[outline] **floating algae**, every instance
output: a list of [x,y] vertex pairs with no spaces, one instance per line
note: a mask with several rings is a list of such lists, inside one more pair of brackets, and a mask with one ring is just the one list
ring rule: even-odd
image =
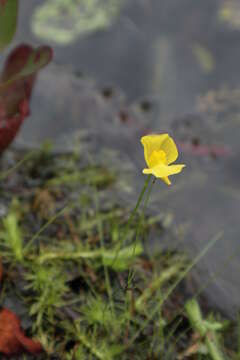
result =
[[110,26],[114,21],[120,10],[124,0],[54,0],[50,0],[36,8],[35,12],[32,19],[32,26],[34,34],[41,38],[51,40],[60,44],[67,44],[73,42],[78,36],[88,34],[98,30],[102,30]]

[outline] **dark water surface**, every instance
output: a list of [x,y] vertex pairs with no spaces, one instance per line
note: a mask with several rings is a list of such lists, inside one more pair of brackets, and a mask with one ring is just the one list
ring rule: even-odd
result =
[[[46,43],[54,47],[54,62],[39,74],[31,104],[31,117],[26,121],[16,143],[27,146],[36,146],[46,139],[51,139],[58,150],[65,151],[73,148],[95,155],[99,161],[114,165],[120,174],[121,197],[134,203],[145,179],[141,172],[144,162],[139,138],[146,131],[169,132],[179,142],[180,158],[187,166],[181,174],[173,179],[173,186],[169,188],[160,182],[155,184],[150,208],[161,213],[168,222],[171,235],[168,239],[170,247],[183,246],[194,257],[222,230],[223,236],[198,265],[195,275],[211,300],[231,315],[240,307],[240,187],[240,69],[240,5],[238,1],[204,0],[102,0],[93,12],[84,5],[92,2],[76,0],[82,8],[82,17],[75,21],[63,8],[59,13],[62,19],[55,23],[51,18],[51,12],[47,11],[49,18],[41,25],[36,14],[43,5],[57,3],[57,1],[21,0],[19,25],[15,43],[28,42],[34,45]],[[109,9],[110,4],[114,5],[114,15],[105,11],[106,18],[104,26],[97,23],[99,9]],[[60,29],[70,29],[76,27],[75,31],[70,40],[59,39]],[[154,246],[161,244],[166,239],[154,239]],[[46,32],[51,23],[55,29],[49,29],[49,37]]]

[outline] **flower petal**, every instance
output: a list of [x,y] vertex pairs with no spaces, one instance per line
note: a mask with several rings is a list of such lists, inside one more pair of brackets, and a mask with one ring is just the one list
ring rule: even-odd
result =
[[173,139],[169,136],[167,136],[161,144],[161,150],[165,152],[166,156],[167,165],[175,161],[178,157],[178,151],[175,143]]
[[168,177],[164,177],[166,178],[161,178],[161,180],[163,180],[167,185],[171,185],[171,182]]
[[166,155],[164,151],[160,150],[158,151],[154,150],[148,160],[149,164],[148,166],[151,168],[156,166],[160,164],[167,164]]
[[150,167],[150,158],[153,151],[157,151],[161,150],[161,147],[162,143],[170,136],[167,134],[151,134],[153,135],[148,135],[144,136],[141,138],[141,142],[144,148],[144,154],[145,160],[148,166]]
[[169,166],[162,164],[159,165],[152,168],[144,169],[143,172],[145,174],[151,174],[158,178],[165,178],[171,175],[177,174],[178,173],[182,171],[183,167],[185,167],[185,165],[184,164],[172,165]]

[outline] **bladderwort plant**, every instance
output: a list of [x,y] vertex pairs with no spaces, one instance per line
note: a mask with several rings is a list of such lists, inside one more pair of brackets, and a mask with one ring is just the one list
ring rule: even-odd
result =
[[[191,307],[179,309],[176,304],[176,313],[189,320],[188,330],[197,338],[197,346],[192,348],[192,338],[184,334],[185,328],[179,334],[175,330],[178,326],[178,320],[173,326],[165,312],[176,288],[209,249],[220,237],[216,236],[191,263],[186,262],[186,257],[179,253],[167,255],[160,250],[157,254],[145,254],[142,243],[150,228],[156,227],[157,237],[162,235],[159,219],[144,215],[151,195],[152,187],[158,185],[157,178],[169,184],[172,169],[175,172],[181,168],[173,168],[171,163],[178,155],[174,141],[166,134],[143,137],[145,157],[149,172],[136,204],[128,219],[126,209],[110,201],[109,205],[102,207],[102,184],[106,182],[101,168],[80,168],[81,176],[77,180],[84,179],[84,196],[78,196],[83,184],[64,176],[69,174],[69,160],[65,169],[59,157],[57,163],[61,162],[60,168],[56,168],[50,156],[48,162],[44,162],[44,170],[50,165],[53,175],[41,183],[41,188],[56,192],[59,198],[67,199],[68,193],[77,195],[76,204],[56,203],[58,210],[50,218],[45,218],[37,232],[32,231],[31,222],[27,221],[29,210],[29,197],[21,196],[21,207],[14,205],[1,223],[1,230],[6,238],[15,233],[14,227],[10,229],[6,220],[9,215],[14,215],[20,237],[20,242],[1,237],[0,242],[4,264],[9,272],[9,280],[6,276],[1,297],[9,296],[9,290],[15,289],[23,300],[32,321],[32,331],[42,344],[48,356],[54,355],[68,359],[94,359],[119,360],[157,358],[165,360],[181,359],[193,349],[200,359],[222,360],[220,349],[222,344],[218,341],[221,337],[223,330],[222,323],[204,316],[199,317],[206,328],[203,338],[199,332],[198,321],[191,322]],[[41,162],[34,157],[30,163],[31,173],[36,163],[41,174]],[[205,343],[216,335],[214,356],[210,344]],[[71,169],[79,168],[79,164],[72,159]],[[184,352],[181,346],[180,335],[184,338],[185,344]],[[28,175],[24,173],[29,166],[21,168],[21,174]],[[59,172],[61,181],[57,181]],[[21,246],[15,247],[16,242]]]

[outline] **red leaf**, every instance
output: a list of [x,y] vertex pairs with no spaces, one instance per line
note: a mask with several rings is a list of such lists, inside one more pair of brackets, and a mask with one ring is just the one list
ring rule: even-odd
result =
[[51,48],[44,46],[35,49],[28,45],[22,44],[13,50],[8,57],[2,73],[0,76],[0,153],[8,147],[15,137],[23,121],[29,114],[29,104],[33,88],[36,78],[37,72],[51,61],[52,57],[52,52]]
[[8,356],[21,354],[24,352],[28,352],[34,354],[40,353],[43,349],[40,343],[29,338],[25,336],[24,332],[21,329],[20,325],[20,321],[16,314],[5,308],[0,311],[0,352]]
[[[30,100],[31,95],[36,76],[36,74],[30,75],[22,79],[11,81],[11,79],[15,78],[18,73],[24,68],[27,62],[33,51],[33,47],[26,45],[21,45],[13,50],[8,57],[6,62],[2,73],[0,77],[0,108],[4,108],[5,112],[5,119],[10,117],[18,112],[19,108],[19,104],[23,99]],[[2,83],[3,85],[1,89]]]
[[0,0],[0,4],[1,6],[5,6],[6,5],[6,1],[8,0]]

